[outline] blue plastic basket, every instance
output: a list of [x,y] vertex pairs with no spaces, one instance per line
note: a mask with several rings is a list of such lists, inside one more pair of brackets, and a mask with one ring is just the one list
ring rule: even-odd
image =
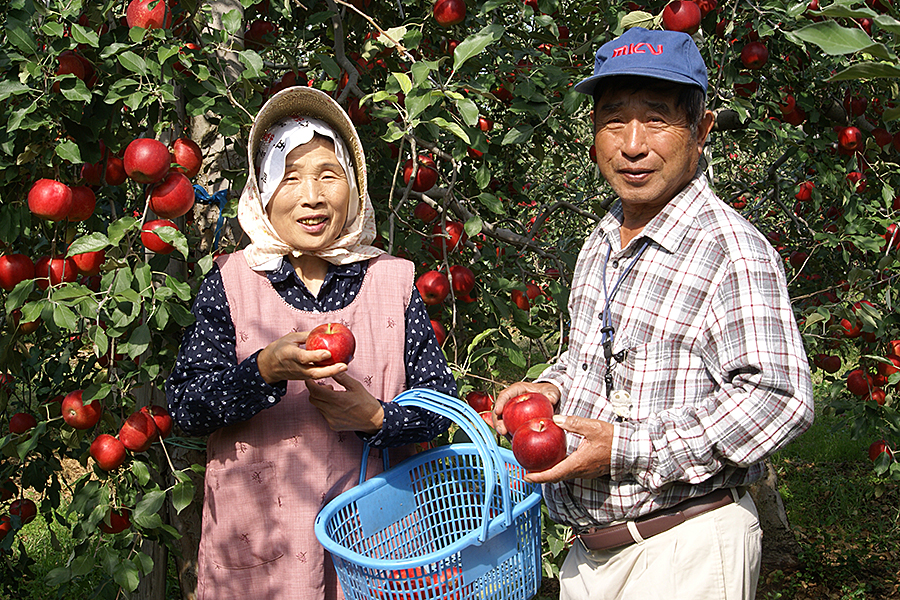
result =
[[[416,389],[401,393],[393,402],[425,408],[454,420],[465,432],[473,443],[458,443],[421,452],[333,499],[317,516],[314,532],[331,555],[345,596],[348,600],[377,598],[386,600],[473,599],[528,599],[537,593],[541,581],[540,488],[524,480],[525,469],[518,465],[511,452],[496,445],[492,429],[465,402],[430,390]],[[367,451],[361,460],[365,469]]]

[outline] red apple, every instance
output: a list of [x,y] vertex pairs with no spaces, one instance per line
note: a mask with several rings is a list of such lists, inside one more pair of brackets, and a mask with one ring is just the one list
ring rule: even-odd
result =
[[425,304],[431,306],[439,304],[444,301],[451,289],[448,277],[443,273],[435,270],[431,270],[419,276],[414,284],[422,297]]
[[894,374],[900,372],[900,356],[892,354],[890,354],[884,357],[890,362],[890,364],[886,363],[878,362],[877,367],[876,366],[878,373],[885,377],[889,377]]
[[102,414],[102,404],[100,400],[96,399],[85,405],[82,400],[83,390],[78,390],[69,393],[63,399],[61,408],[63,418],[67,424],[78,430],[84,430],[93,427],[99,420]]
[[10,417],[9,428],[11,434],[21,434],[31,429],[37,425],[37,420],[33,415],[19,411]]
[[699,7],[696,3],[691,1],[673,0],[666,5],[662,13],[662,18],[663,28],[667,30],[685,32],[683,33],[692,34],[697,32],[699,28],[701,19],[701,11]]
[[373,120],[369,112],[368,105],[364,104],[360,104],[359,98],[352,96],[348,102],[347,113],[353,123],[356,127],[367,125]]
[[429,223],[435,220],[438,216],[438,211],[425,201],[420,201],[415,207],[413,213],[414,217],[426,223]]
[[871,133],[876,143],[879,147],[884,148],[892,143],[893,137],[884,127],[878,127],[873,129]]
[[432,242],[429,250],[431,254],[437,258],[442,257],[442,245],[446,244],[447,251],[451,252],[465,244],[467,238],[463,224],[455,221],[447,221],[444,227],[439,223],[435,224],[432,229]]
[[877,387],[872,389],[870,393],[866,398],[867,401],[870,400],[874,402],[880,406],[885,404],[886,400],[886,393],[881,387]]
[[0,518],[0,541],[2,541],[12,530],[11,518],[7,515],[2,515]]
[[838,141],[839,147],[845,151],[850,152],[856,151],[862,145],[862,135],[859,129],[854,126],[849,126],[841,129],[838,134]]
[[476,412],[483,413],[492,410],[494,400],[492,396],[485,391],[473,390],[467,394],[465,400]]
[[130,528],[130,511],[125,507],[120,510],[111,509],[108,515],[108,519],[105,519],[98,524],[99,529],[104,533],[109,534],[115,534]]
[[475,277],[472,271],[465,266],[457,265],[450,266],[450,274],[452,278],[452,289],[456,297],[467,296],[471,293],[475,285]]
[[478,126],[481,131],[486,133],[490,131],[493,127],[493,121],[481,115],[478,120]]
[[150,208],[161,218],[172,219],[179,217],[185,214],[193,207],[195,198],[193,186],[186,175],[176,170],[171,170],[165,178],[151,189],[149,197]]
[[859,397],[863,397],[868,395],[872,385],[871,376],[866,373],[861,369],[858,368],[850,371],[847,375],[847,387],[850,392]]
[[754,41],[745,45],[740,54],[741,61],[745,68],[754,70],[762,68],[767,62],[769,54],[767,48],[762,42]]
[[795,198],[800,201],[805,202],[810,200],[812,196],[812,190],[815,189],[815,184],[811,181],[803,181],[799,186],[798,191],[795,195]]
[[92,189],[86,186],[75,186],[71,188],[73,198],[70,211],[67,217],[70,222],[79,222],[87,219],[92,216],[96,205],[96,197]]
[[512,398],[503,408],[502,419],[509,434],[514,436],[519,427],[528,421],[539,417],[552,418],[554,411],[553,407],[546,395],[536,392],[528,392]]
[[38,259],[35,265],[35,283],[39,289],[44,290],[51,286],[57,286],[63,283],[68,283],[76,281],[78,274],[78,269],[73,259],[60,256],[52,257],[46,256]]
[[[165,0],[131,0],[126,10],[126,22],[129,27],[140,27],[146,29],[167,28],[171,26],[172,20],[172,13],[168,8]],[[151,3],[154,7],[150,8]]]
[[[429,190],[436,184],[438,177],[438,172],[436,169],[434,160],[429,155],[420,154],[418,157],[418,167],[412,187],[413,190],[421,193]],[[411,158],[405,162],[403,175],[405,184],[409,184],[412,175],[413,167],[413,159]]]
[[2,256],[0,256],[0,287],[8,291],[12,290],[18,283],[27,280],[34,279],[35,273],[35,269],[34,264],[30,258],[22,254],[15,253]]
[[316,366],[328,366],[340,363],[349,363],[353,358],[356,347],[356,340],[351,330],[341,323],[326,323],[313,328],[309,333],[305,344],[306,350],[328,350],[332,357],[316,363]]
[[466,15],[466,7],[465,0],[436,0],[433,7],[433,15],[437,23],[443,27],[449,27],[457,24],[463,21]]
[[868,451],[869,458],[873,461],[877,460],[880,455],[885,452],[888,454],[889,458],[893,459],[893,452],[886,440],[882,439],[871,444]]
[[521,425],[513,436],[512,445],[513,454],[520,465],[528,471],[544,471],[554,466],[566,457],[566,445],[565,432],[548,417],[539,417],[530,420]]
[[105,249],[73,255],[71,258],[74,262],[80,275],[91,276],[99,274],[102,265],[105,261]]
[[814,364],[829,373],[833,374],[840,370],[842,362],[840,356],[831,355],[822,353],[817,355],[814,359]]
[[39,179],[30,188],[27,198],[29,210],[38,217],[52,221],[59,221],[67,218],[71,210],[73,202],[73,194],[70,187],[56,180],[44,179]]
[[255,19],[249,26],[244,35],[245,44],[248,49],[257,50],[261,50],[272,45],[275,39],[277,28],[275,24],[263,19]]
[[17,516],[21,519],[21,523],[24,524],[28,523],[36,517],[37,513],[37,508],[35,503],[29,499],[25,498],[16,500],[9,506],[9,516]]
[[105,175],[105,180],[108,185],[117,186],[122,185],[127,180],[127,172],[126,172],[123,159],[116,156],[109,156],[107,159]]
[[789,258],[789,264],[796,269],[802,268],[806,261],[808,257],[808,253],[801,251],[797,250],[790,253]]
[[439,346],[442,346],[446,338],[447,334],[446,330],[442,324],[438,321],[433,319],[430,322],[435,333],[435,336]]
[[171,162],[177,164],[176,169],[184,174],[187,178],[192,179],[198,174],[201,168],[203,157],[201,149],[198,144],[189,138],[179,138],[170,144]]
[[160,254],[168,254],[175,250],[175,246],[162,240],[155,232],[156,229],[163,227],[169,227],[177,229],[175,223],[166,219],[156,219],[158,220],[148,221],[142,226],[141,239],[144,246],[151,251]]
[[149,415],[154,421],[159,433],[159,437],[162,439],[168,438],[171,433],[173,428],[173,419],[165,407],[157,405],[149,405],[141,408],[141,411]]
[[143,452],[149,449],[153,442],[157,440],[159,435],[158,430],[153,418],[148,414],[139,410],[132,413],[125,421],[120,429],[118,437],[124,447],[134,452]]
[[137,138],[127,145],[124,155],[124,166],[126,174],[133,180],[142,184],[150,184],[161,180],[169,173],[171,156],[167,147],[161,142],[152,138]]
[[[58,64],[56,72],[57,77],[64,75],[71,74],[84,81],[86,73],[84,64],[73,51],[65,51],[58,56]],[[60,90],[60,81],[55,81],[51,86],[52,91],[58,93]]]
[[113,436],[105,433],[97,436],[90,446],[90,454],[100,468],[106,471],[110,471],[116,469],[124,463],[126,456],[126,451],[125,447],[120,440]]

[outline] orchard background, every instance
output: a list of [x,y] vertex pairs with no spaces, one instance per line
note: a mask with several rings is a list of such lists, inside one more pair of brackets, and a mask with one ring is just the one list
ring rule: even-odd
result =
[[[438,13],[431,1],[307,0],[135,0],[127,21],[125,0],[3,0],[0,45],[0,282],[3,286],[0,361],[0,591],[16,599],[34,584],[33,560],[18,536],[32,512],[70,532],[73,550],[39,582],[64,597],[86,578],[95,583],[97,597],[164,597],[168,551],[177,557],[181,594],[191,598],[202,489],[203,441],[177,435],[127,451],[120,466],[96,464],[89,447],[101,433],[126,440],[123,423],[141,408],[165,404],[162,385],[175,357],[194,292],[217,254],[247,243],[235,217],[251,120],[269,94],[291,84],[309,85],[328,92],[347,108],[364,141],[382,248],[415,261],[420,275],[433,270],[452,276],[454,291],[429,307],[464,397],[473,391],[498,392],[505,383],[535,376],[565,348],[567,290],[580,244],[613,199],[591,160],[590,102],[571,88],[591,71],[595,48],[629,25],[661,27],[665,1],[613,3],[573,0],[438,0]],[[870,448],[873,478],[881,485],[900,480],[900,465],[891,450],[899,445],[900,322],[895,312],[898,299],[900,108],[898,97],[900,14],[889,0],[814,2],[700,0],[701,27],[694,35],[709,67],[709,105],[718,119],[707,149],[707,173],[719,195],[763,231],[783,255],[795,309],[817,379],[820,410],[843,416],[853,439]],[[179,215],[148,202],[157,186],[126,177],[126,149],[136,138],[194,141],[204,156],[198,173],[189,172],[199,200]],[[29,201],[38,180],[61,181],[90,209],[49,214],[39,207],[63,200],[51,195]],[[103,406],[99,421],[78,430],[59,400],[80,391],[82,404]],[[544,566],[551,579],[564,551],[566,530],[548,524]],[[141,229],[164,212],[173,223],[150,238]]]

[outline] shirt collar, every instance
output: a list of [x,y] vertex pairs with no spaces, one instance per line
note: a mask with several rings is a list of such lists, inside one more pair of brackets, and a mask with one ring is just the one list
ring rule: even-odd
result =
[[[707,179],[701,174],[690,181],[687,186],[667,203],[663,208],[644,228],[640,235],[632,240],[632,244],[645,236],[669,252],[676,252],[702,205],[706,202],[705,193],[709,191]],[[619,230],[623,217],[621,201],[617,201],[600,224],[605,235],[612,245],[615,252],[619,249]]]
[[[355,262],[342,265],[337,265],[329,263],[328,271],[323,284],[323,288],[332,277],[349,277],[358,276],[362,271],[362,262]],[[281,260],[281,264],[277,269],[267,272],[268,279],[273,283],[281,283],[293,276],[300,280],[289,260]]]

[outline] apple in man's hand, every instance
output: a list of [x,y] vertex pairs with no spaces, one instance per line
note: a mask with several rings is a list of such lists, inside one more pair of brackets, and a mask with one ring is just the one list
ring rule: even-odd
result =
[[353,358],[356,347],[356,342],[352,332],[344,325],[340,323],[328,323],[317,326],[310,331],[305,344],[306,350],[328,350],[331,354],[331,358],[315,363],[319,367],[329,366],[340,363],[349,363]]
[[523,425],[533,419],[542,417],[552,419],[554,412],[551,402],[545,395],[538,392],[527,392],[511,399],[503,408],[502,419],[509,434],[515,436],[516,431]]
[[543,471],[552,467],[564,459],[566,454],[565,432],[548,417],[540,417],[529,420],[517,429],[512,441],[512,450],[517,461],[528,471]]

